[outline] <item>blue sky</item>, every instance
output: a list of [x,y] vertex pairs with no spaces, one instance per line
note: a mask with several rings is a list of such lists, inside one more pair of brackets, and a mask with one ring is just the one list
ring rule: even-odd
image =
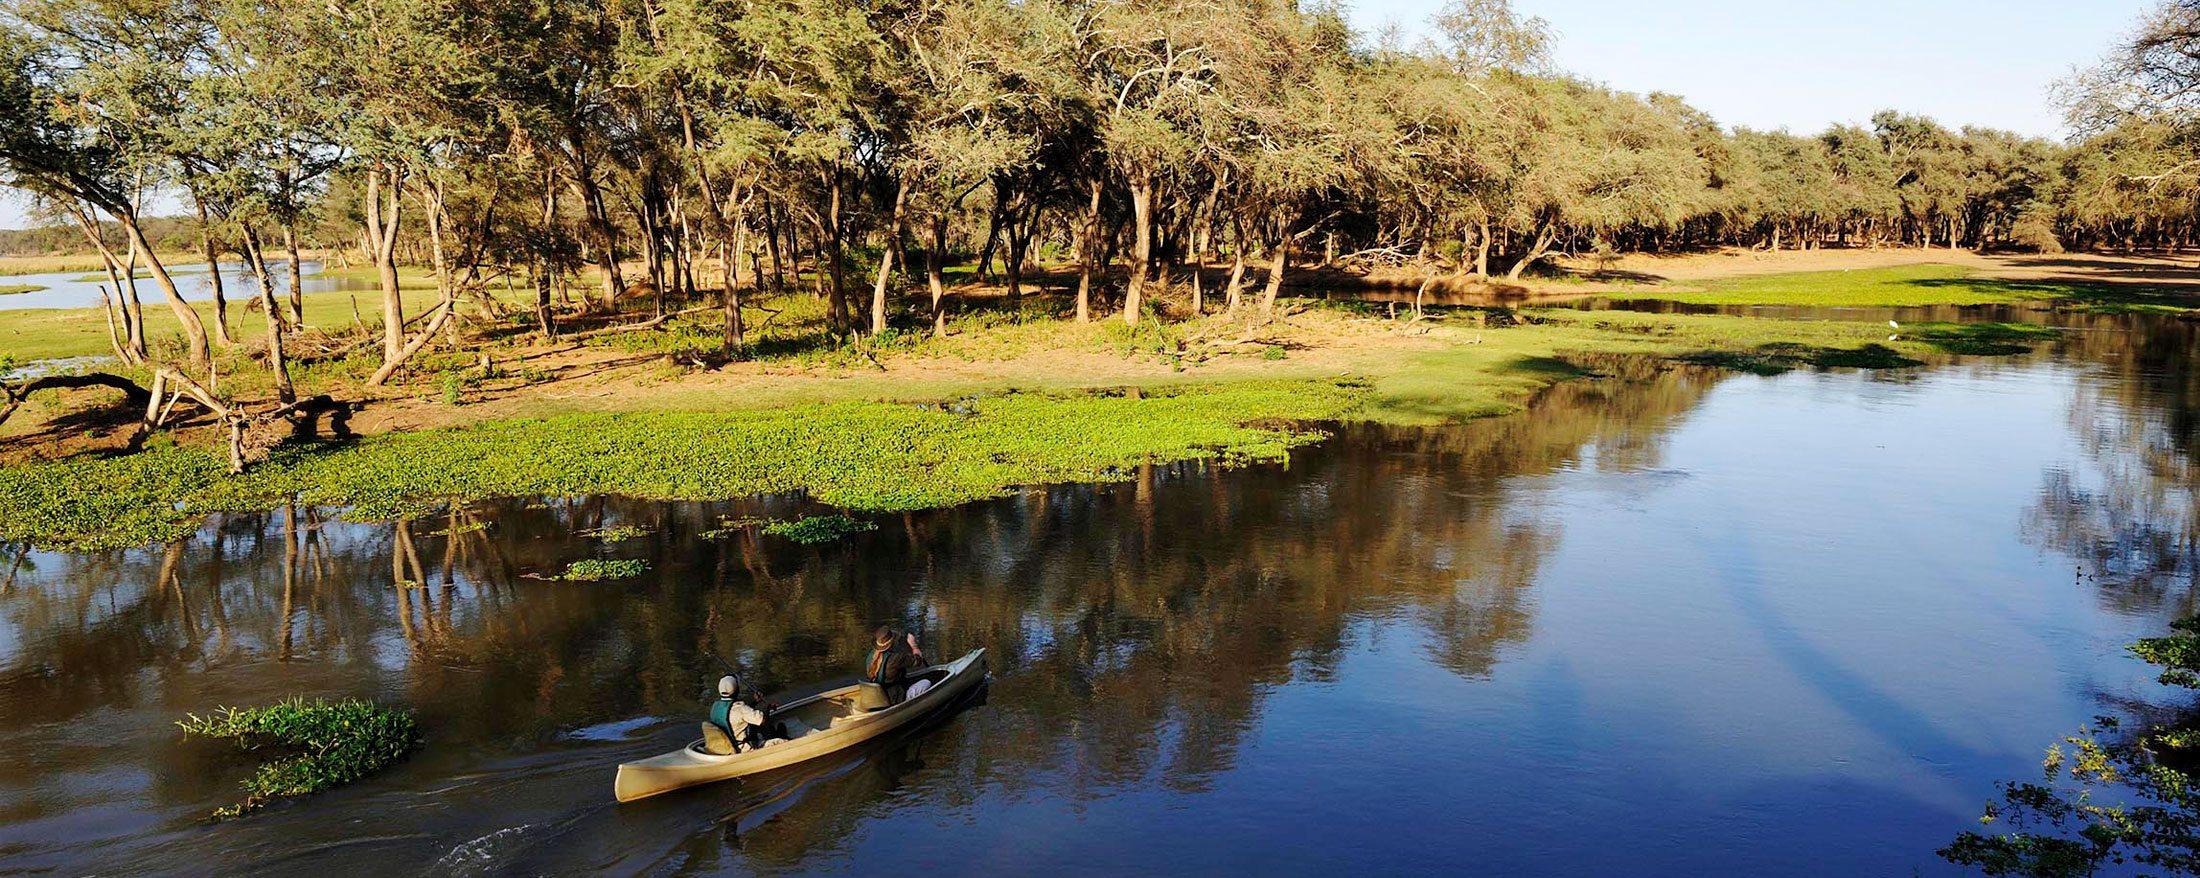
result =
[[[1951,126],[1977,124],[2045,136],[2062,136],[2061,119],[2044,94],[2048,85],[2078,65],[2091,63],[2132,28],[2151,0],[1836,0],[1825,2],[1702,0],[1513,0],[1517,12],[1547,19],[1556,34],[1554,56],[1563,69],[1633,92],[1657,90],[1678,93],[1725,124],[1813,132],[1832,122],[1862,122],[1880,108],[1930,115]],[[1358,27],[1369,32],[1394,22],[1410,33],[1427,31],[1424,23],[1443,0],[1346,0]]]
[[[1814,132],[1833,122],[1863,122],[1877,109],[1893,108],[1934,117],[1949,125],[1978,124],[2045,136],[2061,136],[2061,122],[2044,91],[2056,79],[2099,56],[2153,4],[2147,0],[1850,0],[1846,2],[1716,2],[1712,0],[1514,0],[1517,11],[1547,19],[1556,33],[1555,59],[1566,70],[1630,91],[1662,90],[1679,94],[1726,124]],[[1347,0],[1355,22],[1366,32],[1394,23],[1411,36],[1427,34],[1426,21],[1443,0]],[[0,229],[26,226],[22,200],[0,189]]]

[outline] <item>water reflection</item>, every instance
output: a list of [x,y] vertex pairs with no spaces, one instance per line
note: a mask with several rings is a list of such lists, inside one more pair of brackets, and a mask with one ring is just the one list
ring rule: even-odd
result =
[[[1092,872],[1206,873],[1353,867],[1404,871],[1470,856],[1498,872],[1908,870],[1969,819],[1993,780],[2031,770],[2039,747],[2145,675],[2105,648],[2186,605],[2192,562],[2190,327],[2127,332],[2113,322],[2075,330],[2033,357],[1920,372],[1740,378],[1630,358],[1586,362],[1603,377],[1554,386],[1523,415],[1437,430],[1355,425],[1283,466],[1227,472],[1196,464],[1143,467],[1121,484],[1035,488],[988,503],[882,518],[879,531],[812,548],[723,527],[730,519],[806,512],[799,497],[698,505],[602,497],[486,502],[395,525],[354,523],[305,505],[221,518],[175,545],[86,556],[0,550],[0,855],[22,870],[515,873]],[[814,765],[621,807],[609,804],[610,766],[685,741],[720,653],[771,689],[828,685],[853,671],[871,626],[910,623],[936,655],[988,646],[995,676],[984,698],[922,730]],[[417,709],[431,738],[419,756],[363,784],[217,828],[198,817],[233,798],[244,764],[223,748],[180,742],[171,724],[186,712],[301,693],[379,697]],[[647,560],[651,572],[632,581],[578,585],[538,578],[590,557]],[[2117,587],[2069,586],[2072,558]],[[619,524],[645,533],[617,543],[592,535]]]
[[2195,581],[2200,575],[2200,441],[2200,373],[2194,365],[2200,354],[2200,325],[2166,321],[2145,334],[2082,333],[2063,343],[2106,376],[2081,386],[2069,411],[2070,429],[2086,455],[2082,466],[2053,466],[2044,471],[2037,504],[2025,520],[2026,536],[2038,545],[2067,553],[2077,561],[2079,578],[2099,585],[2106,600],[2129,613],[2196,612]]

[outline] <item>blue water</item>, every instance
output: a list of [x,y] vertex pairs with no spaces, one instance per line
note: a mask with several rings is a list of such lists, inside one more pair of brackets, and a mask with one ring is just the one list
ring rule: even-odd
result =
[[[1625,361],[1596,364],[1611,377],[1562,383],[1519,416],[1433,430],[1355,427],[1275,468],[1156,467],[1117,485],[1042,488],[953,509],[878,518],[879,530],[817,548],[765,537],[704,538],[725,516],[799,514],[798,498],[697,505],[601,498],[499,501],[402,525],[342,522],[311,511],[227,517],[179,545],[92,556],[33,552],[0,592],[0,856],[14,869],[51,872],[802,875],[1953,874],[1933,852],[1975,821],[1999,780],[2037,778],[2044,748],[2127,701],[2170,697],[2122,647],[2192,610],[2195,352],[2191,326],[2135,320],[2074,330],[2034,355],[1893,372],[1800,372],[1767,378]],[[720,652],[770,689],[810,688],[853,674],[869,628],[884,621],[916,626],[935,656],[984,645],[994,658],[989,689],[927,729],[813,765],[618,806],[610,800],[612,766],[688,740]],[[168,723],[215,703],[257,703],[291,693],[374,696],[418,711],[429,742],[412,760],[351,787],[224,825],[199,819],[232,799],[249,763],[219,748],[181,742]],[[643,579],[587,586],[528,578],[587,556],[649,559]],[[649,536],[607,546],[579,534],[612,522],[648,528]]]

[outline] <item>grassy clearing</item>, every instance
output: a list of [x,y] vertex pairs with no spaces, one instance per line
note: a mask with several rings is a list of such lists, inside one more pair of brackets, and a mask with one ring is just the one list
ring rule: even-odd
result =
[[288,754],[264,763],[243,784],[248,796],[242,801],[215,811],[215,820],[236,817],[258,809],[276,799],[311,794],[355,781],[402,758],[418,744],[420,736],[416,721],[407,713],[355,698],[334,703],[293,698],[270,705],[247,709],[223,707],[203,718],[193,714],[176,724],[189,735],[232,740],[245,749],[277,748]]
[[1770,305],[1837,307],[1890,307],[2003,304],[2027,302],[2072,304],[2107,309],[2179,309],[2193,305],[2190,298],[2171,289],[2137,286],[2004,280],[1980,276],[1968,267],[1946,264],[1919,264],[1881,268],[1760,275],[1710,281],[1697,291],[1649,290],[1616,293],[1615,297],[1653,299],[1695,304]]
[[663,499],[712,499],[794,491],[855,511],[893,511],[947,505],[997,495],[1014,485],[1116,479],[1148,460],[1218,459],[1235,463],[1282,460],[1289,448],[1318,438],[1313,431],[1253,422],[1330,420],[1341,416],[1362,399],[1364,388],[1334,382],[1249,381],[1218,386],[1122,395],[1012,393],[933,406],[856,402],[732,412],[669,412],[569,416],[370,437],[348,445],[286,447],[242,476],[228,476],[216,452],[195,446],[154,449],[119,458],[83,458],[0,469],[0,538],[75,549],[125,547],[181,536],[209,512],[260,510],[296,497],[308,503],[350,506],[356,516],[375,518],[415,513],[429,504],[491,497],[604,493]]

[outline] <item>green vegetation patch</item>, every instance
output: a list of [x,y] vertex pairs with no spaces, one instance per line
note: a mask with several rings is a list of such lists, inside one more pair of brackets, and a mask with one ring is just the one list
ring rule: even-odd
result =
[[[2141,713],[2141,722],[2130,728],[2106,715],[2048,749],[2038,781],[2005,781],[1979,821],[1982,830],[1964,832],[1937,853],[1951,862],[1977,868],[1989,875],[2068,876],[2095,875],[2107,867],[2122,875],[2126,864],[2160,867],[2163,874],[2193,874],[2194,851],[2200,850],[2200,726],[2200,705],[2183,700]],[[2200,686],[2200,617],[2173,621],[2170,636],[2142,639],[2129,648],[2142,661],[2160,667],[2159,683],[2189,690]]]
[[613,544],[645,536],[651,532],[646,529],[631,525],[614,525],[581,532],[584,536],[591,536],[604,543]]
[[975,398],[953,408],[878,402],[844,402],[748,411],[581,414],[376,436],[349,444],[285,446],[241,476],[228,476],[218,451],[196,447],[153,449],[122,457],[73,459],[0,469],[0,539],[79,549],[130,547],[182,536],[210,512],[263,510],[289,501],[350,507],[355,518],[391,518],[450,502],[501,496],[568,496],[602,493],[657,499],[714,499],[797,491],[849,510],[875,512],[935,507],[995,496],[1016,485],[1117,479],[1141,462],[1216,459],[1232,464],[1283,460],[1291,448],[1319,439],[1318,430],[1270,425],[1337,419],[1362,401],[1367,389],[1347,381],[1261,381],[1157,389],[1136,395],[1010,393]]
[[2010,355],[2030,352],[2032,343],[2052,338],[2058,333],[2054,328],[2032,324],[1983,322],[1979,323],[1939,323],[1917,324],[1902,327],[1901,333],[1948,353],[1968,355]]
[[1771,343],[1748,350],[1703,352],[1684,355],[1676,358],[1684,362],[1728,368],[1760,375],[1772,375],[1803,367],[1834,368],[1890,368],[1922,365],[1921,361],[1906,357],[1882,345],[1869,344],[1853,349],[1825,348],[1789,343]]
[[279,749],[287,754],[263,763],[243,784],[248,797],[214,812],[215,819],[236,817],[258,809],[273,800],[315,793],[358,780],[406,756],[418,743],[421,735],[411,714],[357,698],[332,702],[293,698],[270,705],[246,709],[223,707],[206,717],[191,715],[176,724],[188,735],[231,739],[246,750]]
[[2194,304],[2190,297],[2170,289],[2130,284],[2094,284],[1994,279],[1976,275],[1969,267],[1947,264],[1921,264],[1881,268],[1787,273],[1728,278],[1707,282],[1701,290],[1683,291],[1652,289],[1619,293],[1615,297],[1651,299],[1698,304],[1815,306],[1828,307],[1892,307],[2002,304],[2024,302],[2049,302],[2083,305],[2107,310],[2146,309],[2174,310]]
[[22,294],[40,291],[48,288],[42,285],[26,284],[0,284],[0,295]]
[[776,521],[763,526],[762,533],[783,537],[803,544],[818,544],[836,541],[849,535],[878,529],[875,523],[835,514],[822,516],[809,516],[793,521]]
[[563,573],[554,578],[566,581],[589,582],[634,578],[647,573],[649,569],[647,562],[631,559],[585,559],[570,563]]

